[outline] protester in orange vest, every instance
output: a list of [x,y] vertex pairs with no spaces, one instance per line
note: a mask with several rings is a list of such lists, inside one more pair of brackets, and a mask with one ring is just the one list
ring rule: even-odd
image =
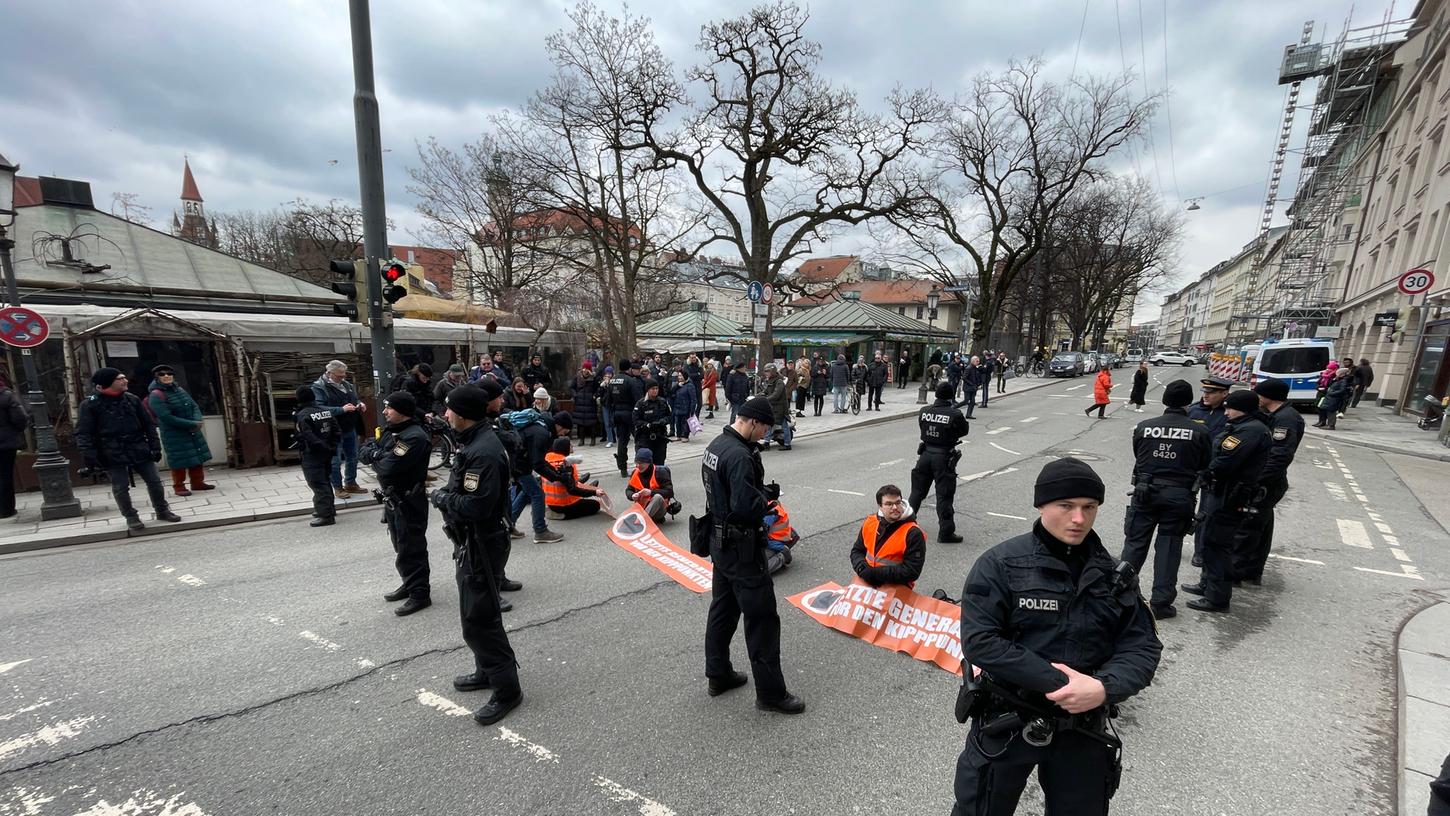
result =
[[775,573],[792,562],[791,550],[800,539],[790,522],[789,512],[778,502],[778,492],[775,499],[768,505],[769,513],[763,518],[766,529],[767,565],[769,573]]
[[541,479],[549,519],[558,520],[580,518],[598,513],[602,505],[597,497],[603,492],[596,482],[581,484],[577,466],[567,458],[571,451],[571,444],[568,438],[560,437],[554,440],[550,452],[545,455],[546,462],[563,477],[563,481],[555,481],[545,477]]
[[907,509],[900,490],[897,486],[888,484],[877,490],[878,513],[865,520],[852,548],[851,557],[854,570],[863,581],[871,585],[898,584],[913,586],[923,570],[926,552],[926,537],[912,515],[907,515]]
[[642,506],[654,522],[663,524],[666,513],[673,515],[680,513],[681,504],[675,499],[670,471],[665,465],[654,465],[653,451],[649,448],[637,448],[635,459],[636,466],[629,478],[625,491],[626,498]]

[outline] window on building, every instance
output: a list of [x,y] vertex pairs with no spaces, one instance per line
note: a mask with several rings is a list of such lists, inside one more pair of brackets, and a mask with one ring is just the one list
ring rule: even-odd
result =
[[915,306],[915,318],[919,320],[924,318],[924,306]]

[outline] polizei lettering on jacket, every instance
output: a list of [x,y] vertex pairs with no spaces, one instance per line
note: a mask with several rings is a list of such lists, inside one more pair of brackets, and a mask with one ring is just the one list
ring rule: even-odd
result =
[[1185,428],[1161,427],[1149,426],[1141,429],[1143,438],[1158,438],[1176,440],[1188,440],[1192,439],[1193,429]]
[[951,414],[943,413],[937,414],[923,414],[921,418],[925,421],[934,423],[949,424],[952,418]]
[[1059,601],[1056,599],[1043,599],[1024,597],[1019,598],[1019,608],[1040,611],[1059,611]]

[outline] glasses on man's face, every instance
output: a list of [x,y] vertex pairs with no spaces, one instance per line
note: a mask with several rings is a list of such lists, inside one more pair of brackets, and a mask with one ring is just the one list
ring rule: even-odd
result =
[[881,502],[881,506],[884,508],[891,508],[904,506],[904,500],[899,499],[894,501],[886,500]]
[[158,378],[163,377],[174,377],[174,373],[170,372],[161,372],[157,374]]

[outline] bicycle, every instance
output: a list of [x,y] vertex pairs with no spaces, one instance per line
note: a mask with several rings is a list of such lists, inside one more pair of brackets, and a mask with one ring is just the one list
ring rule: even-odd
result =
[[445,420],[435,416],[428,424],[431,447],[428,464],[428,470],[432,471],[442,468],[451,468],[454,454],[457,448],[457,442],[456,437],[452,429]]
[[1043,377],[1045,370],[1045,364],[1042,360],[1032,362],[1030,369],[1030,374],[1034,377]]
[[852,414],[859,415],[861,407],[861,392],[854,387],[850,388],[849,403],[849,409]]

